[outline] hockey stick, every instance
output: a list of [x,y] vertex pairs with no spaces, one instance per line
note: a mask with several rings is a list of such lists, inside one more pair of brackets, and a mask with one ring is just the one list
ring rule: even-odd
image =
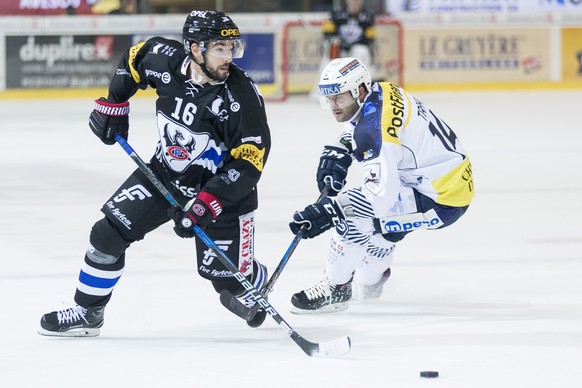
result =
[[[214,252],[225,267],[230,270],[235,278],[246,290],[251,292],[254,299],[262,307],[308,356],[327,357],[337,357],[346,354],[351,349],[351,340],[347,336],[324,342],[312,342],[307,340],[297,333],[280,315],[275,309],[248,280],[237,268],[232,261],[198,225],[194,225],[193,230],[202,241]],[[164,185],[160,181],[143,160],[139,156],[121,135],[115,133],[115,139],[121,146],[124,150],[134,161],[139,168],[172,206],[181,207]]]
[[[241,303],[231,292],[225,290],[220,293],[220,300],[224,307],[248,322],[254,318],[260,308],[261,307],[257,304],[250,308]],[[272,290],[282,271],[286,265],[302,238],[302,233],[307,229],[306,225],[303,225],[300,230],[294,237],[290,245],[262,292],[261,291],[263,297],[267,297]],[[331,184],[328,182],[315,202],[320,202],[328,193]]]
[[[307,228],[304,223],[299,232],[295,236],[292,242],[287,250],[284,255],[276,269],[269,280],[266,286],[263,294],[266,296],[271,292],[275,282],[276,282],[297,246],[302,239],[302,234]],[[330,186],[328,182],[321,192],[316,201],[317,203],[327,196]]]

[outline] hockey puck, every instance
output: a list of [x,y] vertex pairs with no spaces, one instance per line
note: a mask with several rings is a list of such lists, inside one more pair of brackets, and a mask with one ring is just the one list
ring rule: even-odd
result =
[[420,377],[425,378],[435,378],[439,377],[439,372],[437,371],[421,371],[420,373]]

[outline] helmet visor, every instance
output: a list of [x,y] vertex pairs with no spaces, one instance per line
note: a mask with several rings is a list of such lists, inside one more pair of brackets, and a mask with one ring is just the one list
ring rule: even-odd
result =
[[206,54],[206,55],[213,56],[220,58],[241,58],[244,53],[244,44],[242,39],[227,39],[225,40],[215,40],[207,42],[201,42],[201,47]]
[[356,99],[352,95],[350,91],[342,93],[331,95],[320,95],[319,99],[321,107],[325,109],[333,109],[340,108],[342,109],[352,105],[352,104],[356,103]]

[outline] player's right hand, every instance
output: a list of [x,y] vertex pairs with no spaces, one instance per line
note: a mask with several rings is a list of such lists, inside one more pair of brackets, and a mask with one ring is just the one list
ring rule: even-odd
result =
[[89,118],[89,125],[94,134],[105,144],[110,145],[115,144],[115,134],[118,133],[127,140],[129,128],[129,102],[117,103],[110,102],[106,99],[102,97],[95,101],[95,107]]
[[172,207],[168,210],[168,214],[175,223],[174,230],[179,237],[186,238],[194,237],[195,233],[193,229],[194,225],[198,225],[202,229],[209,225],[222,211],[222,206],[216,197],[206,192],[200,192],[197,198],[190,200],[182,211],[179,207]]
[[317,236],[340,223],[345,218],[338,204],[333,199],[325,197],[320,202],[309,205],[304,210],[295,212],[293,216],[292,220],[289,224],[290,229],[293,234],[301,233],[302,238],[309,239]]

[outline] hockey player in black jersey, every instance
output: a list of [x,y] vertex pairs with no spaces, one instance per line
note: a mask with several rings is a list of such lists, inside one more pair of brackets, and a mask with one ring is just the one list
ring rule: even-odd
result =
[[329,48],[328,56],[330,60],[340,57],[353,57],[357,58],[370,70],[372,66],[373,45],[376,37],[375,21],[375,17],[373,13],[365,9],[363,0],[347,0],[344,8],[334,10],[331,14],[330,19],[325,21],[322,27],[326,44]]
[[157,91],[156,116],[159,140],[149,166],[185,210],[173,209],[140,171],[136,170],[102,206],[104,217],[95,223],[90,234],[90,243],[84,257],[74,298],[76,306],[42,315],[39,334],[55,336],[97,336],[103,323],[105,308],[124,269],[127,247],[171,219],[175,222],[174,231],[181,237],[195,237],[198,273],[204,278],[210,280],[216,291],[228,290],[250,307],[255,303],[253,298],[195,234],[192,229],[183,227],[185,219],[203,229],[210,238],[221,241],[221,247],[257,289],[261,289],[267,281],[267,269],[254,258],[254,211],[258,208],[257,186],[270,150],[271,138],[263,100],[251,78],[231,61],[243,55],[244,48],[237,25],[223,11],[195,11],[187,16],[183,29],[183,43],[158,37],[153,38],[132,47],[125,53],[110,83],[108,97],[98,99],[88,121],[91,130],[104,144],[115,144],[114,135],[118,133],[127,138],[129,127],[129,99],[140,89],[153,88]]

